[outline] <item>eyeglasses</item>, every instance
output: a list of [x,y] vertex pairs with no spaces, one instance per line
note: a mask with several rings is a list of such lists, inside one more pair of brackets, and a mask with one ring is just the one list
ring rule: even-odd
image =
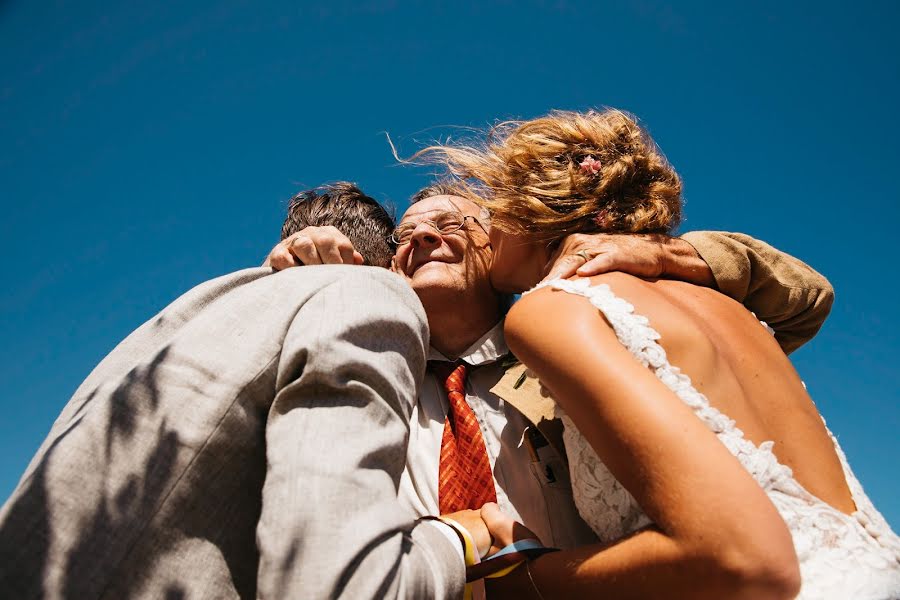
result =
[[439,213],[434,219],[424,220],[418,223],[404,223],[395,228],[391,235],[391,240],[399,246],[410,242],[413,233],[420,223],[426,223],[436,230],[442,236],[448,235],[456,232],[463,228],[467,220],[471,219],[477,224],[487,233],[487,231],[480,221],[474,216],[465,216],[459,212],[451,211]]

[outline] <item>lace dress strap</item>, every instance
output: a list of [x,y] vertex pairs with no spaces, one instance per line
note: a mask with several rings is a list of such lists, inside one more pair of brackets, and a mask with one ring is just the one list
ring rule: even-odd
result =
[[711,406],[705,396],[694,389],[689,377],[669,363],[666,352],[658,342],[661,336],[651,325],[647,317],[635,313],[633,305],[615,294],[607,284],[592,285],[589,279],[568,280],[556,279],[539,284],[532,291],[545,287],[549,287],[585,297],[603,314],[613,329],[618,339],[638,361],[655,372],[658,378],[677,394],[714,432],[719,433],[731,429],[736,429],[732,420]]
[[[770,497],[791,531],[800,561],[804,583],[800,598],[900,598],[900,540],[868,498],[853,473],[837,441],[831,436],[857,509],[852,515],[843,514],[809,493],[794,477],[790,468],[780,463],[773,452],[774,442],[767,441],[757,445],[747,439],[732,419],[711,406],[707,398],[692,385],[690,378],[669,362],[666,352],[658,342],[661,336],[644,316],[635,313],[633,305],[616,295],[606,283],[592,286],[589,279],[571,280],[556,279],[541,284],[532,290],[548,287],[584,297],[605,316],[619,340],[637,360],[647,367],[695,413],[741,463]],[[581,515],[603,541],[614,541],[650,523],[634,498],[618,483],[568,417],[558,409],[565,426],[565,441],[571,467],[574,499]],[[856,590],[848,595],[836,590]],[[867,595],[858,590],[877,591]]]
[[530,291],[549,287],[585,297],[605,316],[619,340],[637,360],[647,367],[694,412],[723,443],[744,462],[765,489],[776,487],[793,494],[801,492],[789,468],[779,463],[772,451],[774,443],[769,440],[757,446],[745,438],[742,430],[736,426],[735,421],[711,405],[705,395],[694,388],[690,378],[669,362],[666,352],[658,341],[661,336],[651,325],[648,318],[635,312],[632,304],[615,294],[607,284],[592,285],[589,279],[568,280],[554,279],[540,284]]
[[851,468],[844,452],[834,435],[825,423],[827,432],[833,443],[844,473],[845,479],[857,509],[850,517],[856,520],[871,537],[881,546],[889,551],[893,556],[895,561],[900,565],[900,537],[893,533],[890,526],[884,517],[876,508],[863,489],[861,484]]
[[587,298],[595,308],[601,311],[614,330],[620,342],[644,365],[655,369],[669,365],[664,349],[656,342],[662,336],[650,326],[649,319],[635,313],[633,305],[624,299],[615,295],[607,284],[600,284],[592,286],[589,279],[568,280],[562,279],[555,279],[540,284],[526,294],[545,287],[549,287]]

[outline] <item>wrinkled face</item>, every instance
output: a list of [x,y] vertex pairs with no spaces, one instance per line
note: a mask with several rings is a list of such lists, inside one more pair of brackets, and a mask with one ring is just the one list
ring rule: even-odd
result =
[[506,293],[519,293],[527,290],[539,283],[543,276],[545,267],[551,254],[546,244],[540,242],[526,236],[509,234],[493,227],[490,231],[490,239],[493,250],[493,255],[490,276],[491,283],[496,290]]
[[[489,288],[489,270],[491,259],[491,245],[486,230],[490,228],[479,207],[470,201],[460,197],[443,195],[430,197],[413,204],[402,217],[397,229],[412,227],[409,241],[398,246],[394,261],[394,270],[406,278],[427,307],[427,299],[439,296],[445,298],[454,294],[465,294],[468,298]],[[442,234],[431,222],[441,225],[447,220],[447,213],[460,213],[466,218],[461,228],[454,232]]]

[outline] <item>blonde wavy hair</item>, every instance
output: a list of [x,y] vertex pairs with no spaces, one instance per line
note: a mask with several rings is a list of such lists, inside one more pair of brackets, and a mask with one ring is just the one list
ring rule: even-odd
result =
[[504,122],[492,128],[481,144],[442,144],[429,146],[412,157],[443,166],[457,182],[459,193],[491,211],[492,225],[510,233],[532,235],[551,240],[580,232],[670,233],[678,226],[682,215],[681,180],[652,139],[630,114],[614,109],[585,112],[557,111],[533,120]]

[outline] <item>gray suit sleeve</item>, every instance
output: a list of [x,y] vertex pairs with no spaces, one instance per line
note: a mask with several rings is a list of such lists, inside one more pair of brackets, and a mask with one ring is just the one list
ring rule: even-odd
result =
[[257,540],[260,551],[258,593],[261,598],[457,598],[463,593],[464,567],[453,544],[429,523],[416,521],[398,502],[397,489],[406,458],[410,415],[424,371],[428,340],[427,323],[420,303],[405,283],[391,273],[353,267],[358,276],[339,279],[315,294],[298,312],[287,334],[277,368],[276,396],[269,413],[266,434],[267,469]]

